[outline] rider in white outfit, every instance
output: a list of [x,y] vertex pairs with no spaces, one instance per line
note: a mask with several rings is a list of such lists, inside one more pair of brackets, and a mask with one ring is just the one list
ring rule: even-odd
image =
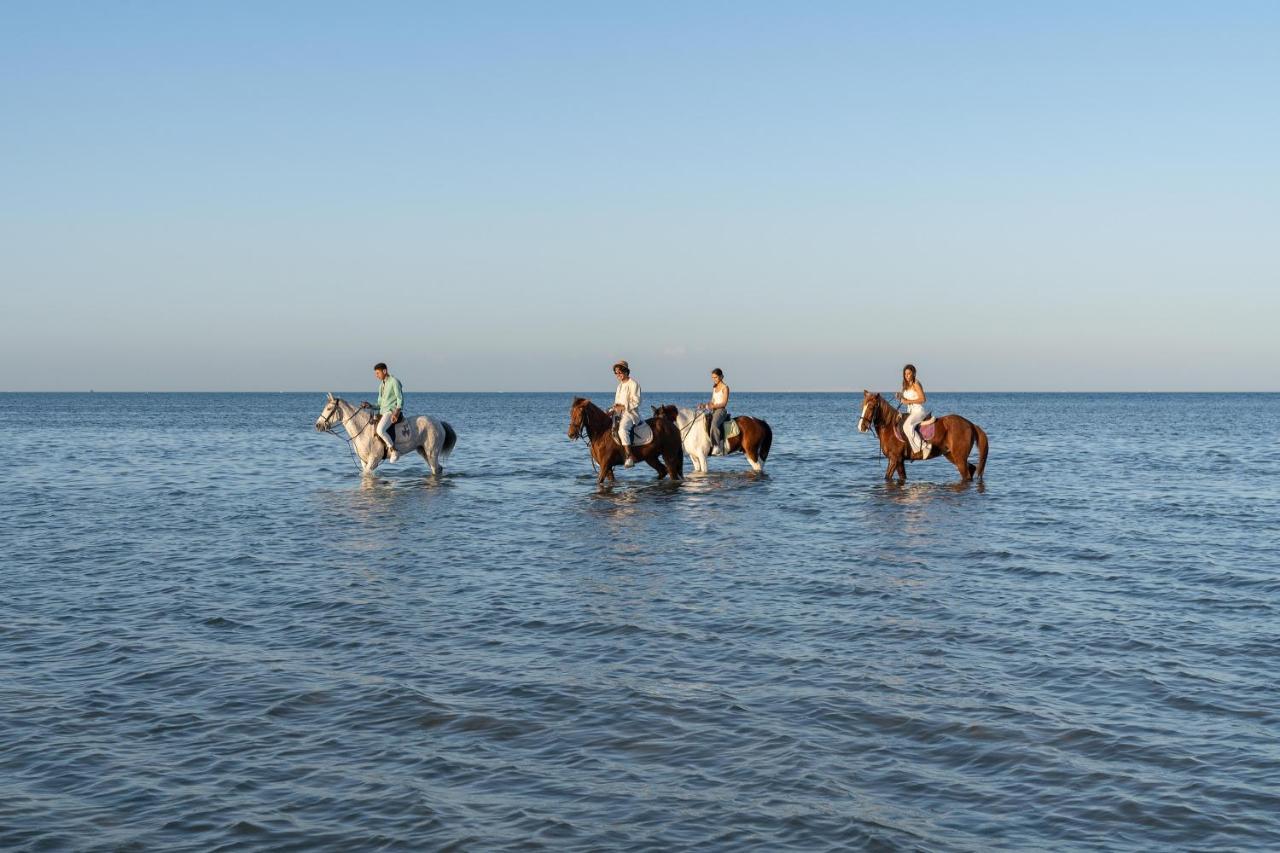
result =
[[641,391],[639,384],[630,377],[630,369],[626,360],[621,360],[612,367],[618,382],[613,409],[619,416],[619,426],[620,440],[624,448],[625,458],[624,467],[631,468],[636,461],[631,449],[631,430],[642,421],[640,413]]
[[902,391],[894,396],[907,405],[908,414],[903,423],[903,431],[913,452],[922,454],[921,458],[927,458],[931,450],[931,444],[924,441],[918,432],[918,424],[925,419],[924,404],[927,398],[923,389],[918,380],[914,365],[908,364],[903,369]]

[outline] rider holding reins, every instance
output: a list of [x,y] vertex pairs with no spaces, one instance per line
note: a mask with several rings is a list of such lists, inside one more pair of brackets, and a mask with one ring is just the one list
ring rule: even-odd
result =
[[920,452],[922,459],[928,458],[932,444],[924,441],[917,431],[918,424],[924,420],[925,414],[924,404],[927,398],[917,376],[915,365],[908,364],[903,367],[902,391],[895,393],[896,398],[907,405],[908,413],[902,425],[903,432],[913,452]]
[[[400,458],[394,447],[394,442],[390,430],[395,419],[400,415],[403,405],[403,393],[400,380],[390,375],[386,363],[380,362],[374,366],[374,375],[380,382],[377,408],[379,413],[377,433],[386,445],[388,453],[388,462],[397,462]],[[371,408],[371,403],[363,401],[360,408]]]
[[625,455],[624,467],[629,468],[633,467],[636,461],[631,449],[631,430],[643,420],[640,415],[641,391],[639,384],[630,377],[630,369],[626,360],[619,360],[613,367],[614,374],[618,381],[614,404],[612,410],[618,416],[619,430],[619,439],[623,447]]
[[727,416],[727,405],[731,389],[723,382],[723,371],[719,368],[714,368],[711,373],[713,384],[711,402],[697,405],[699,410],[705,410],[710,413],[709,436],[712,443],[712,455],[727,455],[728,451],[727,443],[723,438],[723,423]]

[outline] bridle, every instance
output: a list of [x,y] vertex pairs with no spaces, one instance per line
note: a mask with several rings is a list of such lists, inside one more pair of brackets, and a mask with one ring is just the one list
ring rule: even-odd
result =
[[862,426],[863,422],[865,421],[869,429],[877,429],[879,425],[879,416],[880,404],[883,399],[878,393],[873,400],[865,402],[857,424],[858,431],[863,431]]
[[[340,398],[335,398],[332,402],[334,409],[333,413],[327,416],[322,415],[316,422],[323,424],[323,432],[342,438],[347,444],[352,456],[358,467],[363,467],[354,447],[355,442],[374,422],[374,417],[370,413],[364,426],[357,430],[353,436],[337,431],[337,427],[344,422],[340,419],[337,423],[333,423],[332,419],[340,410]],[[365,410],[361,408],[356,408],[352,416]]]

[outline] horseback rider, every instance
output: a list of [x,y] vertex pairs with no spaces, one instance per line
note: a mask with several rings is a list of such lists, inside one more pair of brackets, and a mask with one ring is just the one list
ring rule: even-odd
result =
[[924,403],[927,399],[924,391],[918,380],[915,365],[908,364],[903,367],[902,390],[894,394],[896,398],[907,405],[907,414],[902,425],[903,432],[913,452],[921,453],[921,459],[927,458],[931,450],[931,443],[926,442],[917,430],[919,424],[925,417]]
[[[395,449],[394,440],[390,432],[392,425],[400,417],[403,404],[403,393],[400,381],[396,377],[391,376],[385,363],[379,362],[374,367],[374,375],[380,382],[377,408],[379,415],[377,434],[387,446],[388,462],[397,462],[400,458]],[[362,400],[361,408],[371,408],[371,403]]]
[[630,376],[631,372],[627,361],[619,360],[613,367],[614,376],[619,380],[612,409],[618,419],[619,433],[619,440],[623,447],[625,455],[624,467],[629,468],[634,466],[636,459],[631,449],[632,431],[642,420],[639,410],[641,403],[641,390],[639,384]]
[[712,445],[711,455],[728,455],[728,450],[727,442],[723,439],[723,424],[727,416],[727,405],[731,389],[723,382],[723,371],[719,368],[714,368],[710,374],[713,382],[711,402],[697,405],[699,410],[704,410],[710,413],[709,433]]

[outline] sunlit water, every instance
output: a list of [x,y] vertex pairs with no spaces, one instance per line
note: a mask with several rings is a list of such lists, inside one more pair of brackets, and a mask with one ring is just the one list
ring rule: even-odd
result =
[[[742,457],[713,461],[711,475],[668,486],[639,468],[605,491],[596,486],[585,447],[566,438],[569,395],[409,395],[407,408],[450,420],[460,441],[439,482],[413,457],[362,482],[342,441],[312,430],[324,395],[112,395],[0,395],[0,534],[0,849],[88,849],[643,849],[1249,849],[1280,849],[1280,438],[1280,396],[935,395],[935,411],[958,411],[986,427],[993,445],[984,487],[959,488],[946,461],[909,465],[907,486],[886,485],[875,439],[854,432],[854,396],[737,394],[735,411],[769,419],[776,437],[765,476],[750,473]],[[649,395],[651,401],[693,402],[691,395]]]

